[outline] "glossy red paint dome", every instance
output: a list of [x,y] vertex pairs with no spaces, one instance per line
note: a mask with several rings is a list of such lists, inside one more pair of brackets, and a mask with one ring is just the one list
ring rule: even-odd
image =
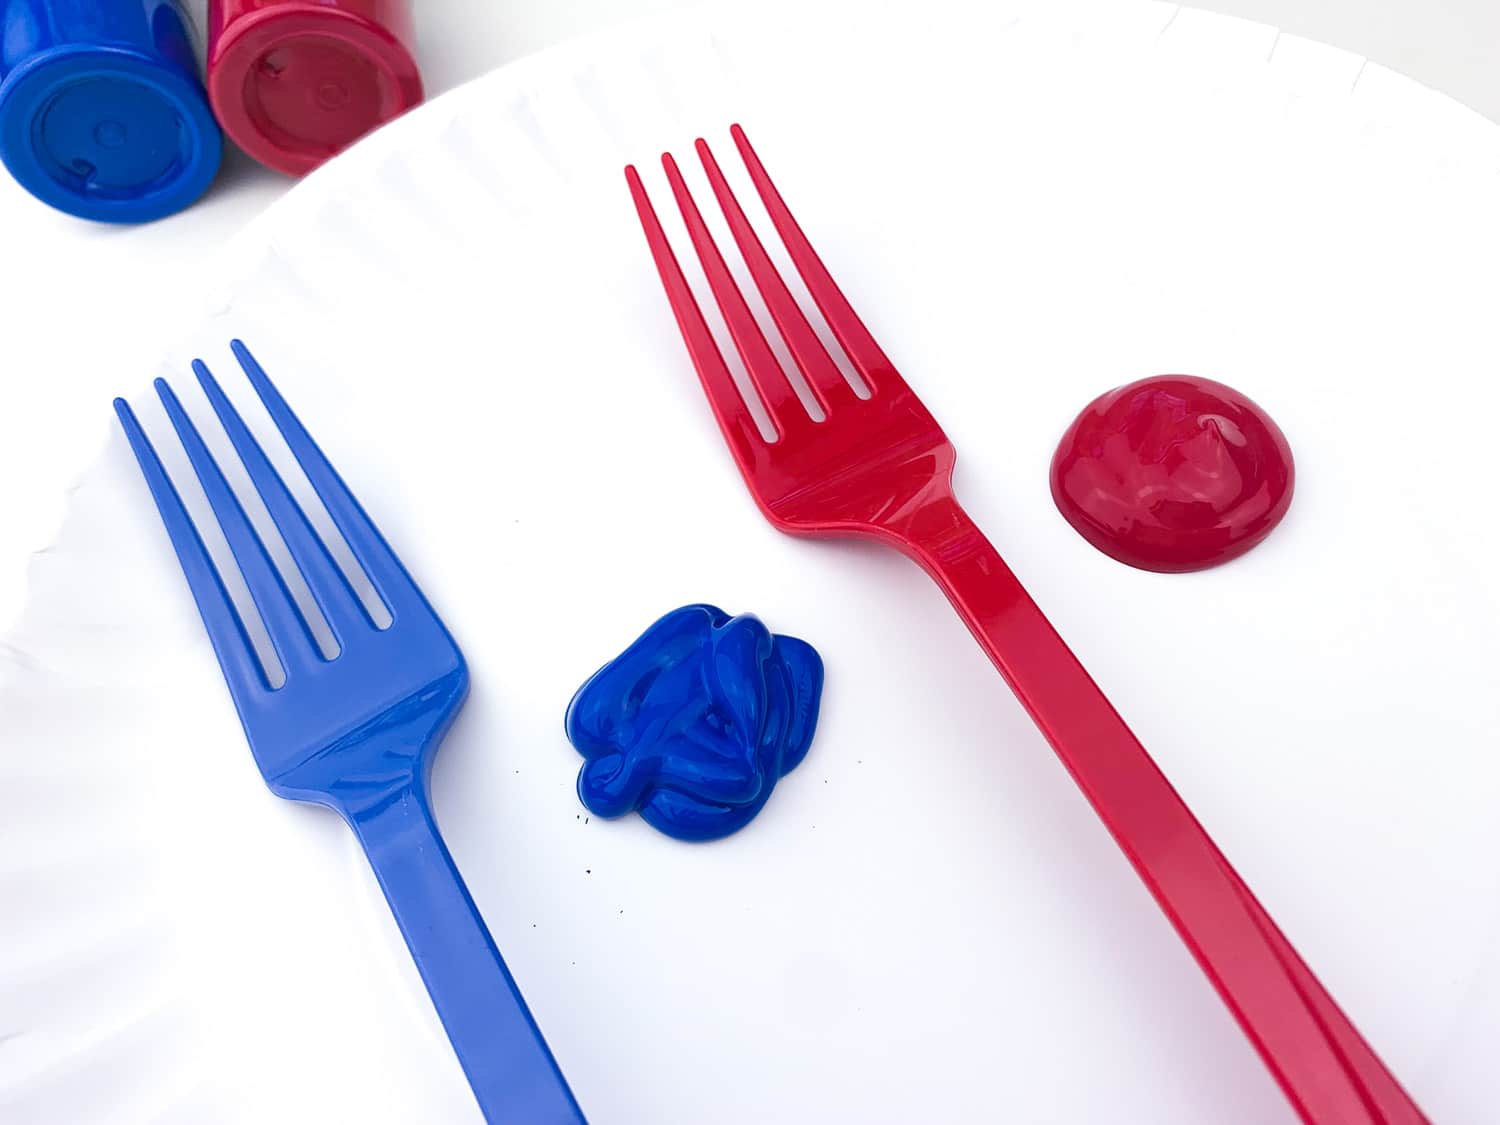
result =
[[1114,559],[1145,570],[1183,573],[1220,564],[1242,555],[1264,539],[1284,517],[1293,496],[1294,468],[1291,450],[1281,430],[1261,408],[1235,389],[1197,376],[1169,375],[1145,379],[1110,391],[1089,404],[1066,431],[1051,464],[1051,490],[1060,512],[1087,541]]

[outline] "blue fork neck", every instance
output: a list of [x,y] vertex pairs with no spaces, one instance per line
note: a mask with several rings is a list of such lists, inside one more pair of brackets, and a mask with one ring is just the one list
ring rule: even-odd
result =
[[384,893],[487,1122],[518,1125],[579,1125],[585,1120],[571,1092],[437,830],[426,798],[415,786],[360,809],[350,821]]
[[428,777],[436,750],[457,714],[467,692],[467,672],[461,665],[456,671],[416,691],[395,706],[388,707],[267,782],[270,788],[281,797],[324,805],[336,811],[351,824],[406,793],[416,793],[425,803]]
[[575,1125],[585,1120],[437,829],[427,794],[427,779],[434,752],[461,704],[468,681],[460,669],[338,740],[273,784],[281,794],[328,805],[348,821],[366,855],[487,1121],[521,1125]]

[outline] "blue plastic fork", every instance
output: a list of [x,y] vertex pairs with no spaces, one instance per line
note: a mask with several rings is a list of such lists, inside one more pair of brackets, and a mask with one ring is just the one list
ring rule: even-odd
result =
[[224,673],[253,754],[269,788],[280,797],[328,806],[346,819],[364,849],[487,1121],[538,1125],[585,1120],[436,829],[428,798],[428,777],[435,750],[464,702],[468,685],[467,665],[450,634],[362,508],[245,346],[235,340],[234,354],[392,619],[388,627],[378,627],[287,486],[202,361],[193,370],[338,644],[337,655],[327,658],[243,508],[169,384],[157,379],[155,387],[207,497],[284,671],[284,683],[274,688],[182,500],[127,402],[117,398],[114,405],[167,529]]

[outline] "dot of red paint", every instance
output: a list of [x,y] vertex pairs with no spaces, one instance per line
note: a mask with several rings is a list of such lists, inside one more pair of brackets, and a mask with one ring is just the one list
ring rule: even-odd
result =
[[1148,378],[1110,391],[1087,405],[1064,434],[1051,465],[1051,490],[1060,512],[1083,538],[1110,557],[1134,567],[1157,572],[1188,572],[1221,564],[1248,552],[1274,529],[1291,505],[1295,475],[1291,450],[1281,430],[1263,410],[1240,392],[1211,380],[1184,374]]

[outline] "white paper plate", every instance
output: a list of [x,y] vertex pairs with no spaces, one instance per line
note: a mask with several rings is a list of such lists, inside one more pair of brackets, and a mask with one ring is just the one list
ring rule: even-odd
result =
[[[151,366],[123,356],[119,379],[161,435],[144,383],[164,373],[201,409],[185,367],[200,353],[240,392],[226,341],[249,340],[422,583],[468,653],[476,689],[435,771],[437,814],[472,890],[582,1103],[598,1123],[1290,1121],[1280,1094],[1135,877],[935,588],[892,553],[780,537],[756,514],[711,422],[645,252],[619,168],[745,124],[836,275],[960,448],[960,493],[1286,931],[1436,1121],[1483,1121],[1500,1101],[1500,643],[1493,442],[1500,357],[1500,132],[1465,109],[1356,59],[1250,25],[1159,6],[848,2],[658,23],[535,58],[437,101],[313,176],[239,241],[204,318]],[[5,648],[0,696],[0,1118],[8,1122],[466,1122],[478,1113],[350,834],[329,814],[276,801],[261,785],[174,559],[126,447],[117,435],[77,490],[62,538],[35,563],[29,609]],[[705,599],[815,642],[829,669],[823,726],[810,754],[748,831],[713,846],[683,846],[629,821],[584,821],[560,718],[575,686],[660,613]],[[1132,572],[1085,547],[1050,506],[1045,477],[1052,445],[1075,410],[1105,387],[1165,370],[1197,372],[1241,387],[1279,419],[1299,456],[1299,495],[1285,526],[1242,562],[1193,577]]]

